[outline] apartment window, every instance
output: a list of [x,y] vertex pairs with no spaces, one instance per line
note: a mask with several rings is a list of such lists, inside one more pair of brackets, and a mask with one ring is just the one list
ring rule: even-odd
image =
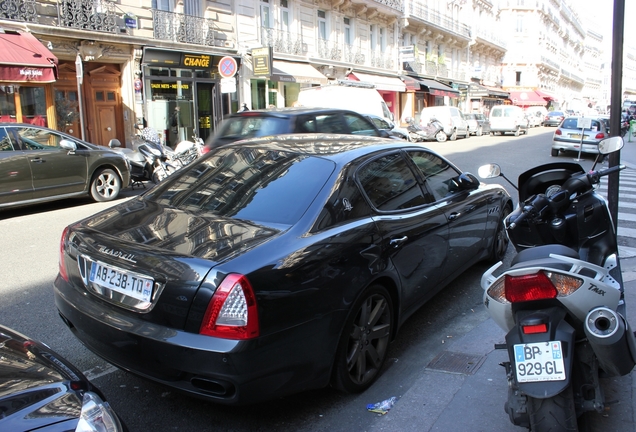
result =
[[281,10],[280,11],[280,20],[281,30],[285,32],[289,32],[290,30],[290,12],[287,0],[281,0],[280,3]]
[[195,16],[200,17],[202,17],[202,8],[201,1],[199,0],[184,0],[184,11],[185,15]]
[[386,49],[386,29],[382,27],[378,27],[379,39],[379,43],[381,52],[384,53]]
[[173,4],[172,0],[153,0],[153,7],[158,10],[172,12],[173,10]]
[[350,46],[353,45],[353,37],[351,23],[349,18],[345,17],[344,20],[344,40],[345,44]]
[[370,47],[371,51],[375,50],[375,49],[377,45],[377,28],[375,25],[371,25],[369,29],[369,37]]
[[323,40],[327,40],[328,39],[327,34],[327,27],[326,12],[321,10],[317,10],[318,24],[318,28],[319,38]]
[[261,0],[260,8],[261,12],[261,24],[262,28],[266,28],[269,29],[273,28],[273,21],[271,13],[271,7],[268,0]]
[[518,71],[516,73],[515,85],[519,86],[520,84],[521,86],[521,73],[522,72]]
[[524,31],[523,28],[523,15],[519,14],[521,15],[517,15],[516,26],[516,31],[517,33],[521,33]]

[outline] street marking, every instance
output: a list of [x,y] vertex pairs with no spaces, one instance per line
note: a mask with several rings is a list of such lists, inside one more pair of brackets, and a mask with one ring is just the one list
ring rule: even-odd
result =
[[108,364],[106,368],[99,366],[97,366],[82,373],[91,381],[94,380],[117,371],[119,369],[114,366]]

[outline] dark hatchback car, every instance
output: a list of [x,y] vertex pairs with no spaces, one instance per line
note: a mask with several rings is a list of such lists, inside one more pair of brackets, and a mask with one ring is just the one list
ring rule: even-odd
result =
[[501,260],[509,244],[501,221],[511,210],[511,198],[501,186],[485,184],[421,145],[360,136],[308,134],[261,138],[216,148],[140,196],[67,227],[61,237],[59,274],[54,283],[55,303],[66,325],[90,350],[123,369],[183,391],[224,404],[252,403],[329,384],[348,392],[364,391],[377,378],[398,329],[419,307],[463,271],[482,259]]
[[550,111],[545,117],[543,123],[544,126],[559,126],[566,116],[566,114],[562,111]]
[[117,198],[122,188],[127,187],[130,181],[129,165],[124,156],[109,149],[88,143],[61,132],[30,124],[0,123],[0,207],[11,207],[73,197],[90,195],[95,201],[109,201]]
[[83,374],[67,361],[42,343],[35,341],[4,326],[0,326],[0,430],[13,432],[24,431],[84,431],[117,432],[126,430],[100,391],[89,382]]
[[384,137],[390,137],[386,131],[380,131],[368,118],[355,112],[339,109],[333,109],[298,107],[287,107],[274,109],[247,111],[234,114],[226,119],[215,133],[206,140],[204,151],[209,151],[209,149],[240,140],[275,135],[305,133],[348,134]]

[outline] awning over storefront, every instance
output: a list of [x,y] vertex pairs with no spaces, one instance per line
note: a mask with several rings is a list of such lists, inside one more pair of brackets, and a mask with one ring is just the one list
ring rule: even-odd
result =
[[494,98],[509,99],[509,93],[504,91],[500,89],[495,88],[481,85],[476,83],[471,83],[469,86],[469,98]]
[[556,99],[556,98],[545,92],[541,90],[537,89],[534,91],[541,97],[547,101],[552,101]]
[[58,59],[40,42],[30,33],[7,29],[0,29],[0,81],[21,82],[29,82],[50,83],[56,81]]
[[316,69],[307,63],[301,63],[289,62],[278,60],[273,60],[273,70],[271,78],[272,80],[284,82],[321,84],[328,84],[328,79]]
[[509,91],[510,95],[509,97],[514,105],[521,106],[521,107],[528,106],[542,106],[547,104],[546,100],[538,95],[537,93],[531,90],[526,91]]
[[459,97],[459,92],[451,87],[444,84],[438,81],[419,77],[417,78],[409,76],[403,76],[402,79],[408,89],[415,90],[422,90],[436,96]]
[[406,91],[406,86],[403,81],[396,77],[375,75],[357,72],[353,72],[348,75],[348,79],[352,79],[358,81],[371,83],[375,85],[377,90],[387,91],[402,92]]

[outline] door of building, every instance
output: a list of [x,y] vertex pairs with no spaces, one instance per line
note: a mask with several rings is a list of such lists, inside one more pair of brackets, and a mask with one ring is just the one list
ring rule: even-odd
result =
[[97,117],[98,125],[97,129],[98,133],[98,143],[107,146],[111,139],[117,138],[116,109],[115,105],[107,106],[97,106],[96,109],[98,114]]

